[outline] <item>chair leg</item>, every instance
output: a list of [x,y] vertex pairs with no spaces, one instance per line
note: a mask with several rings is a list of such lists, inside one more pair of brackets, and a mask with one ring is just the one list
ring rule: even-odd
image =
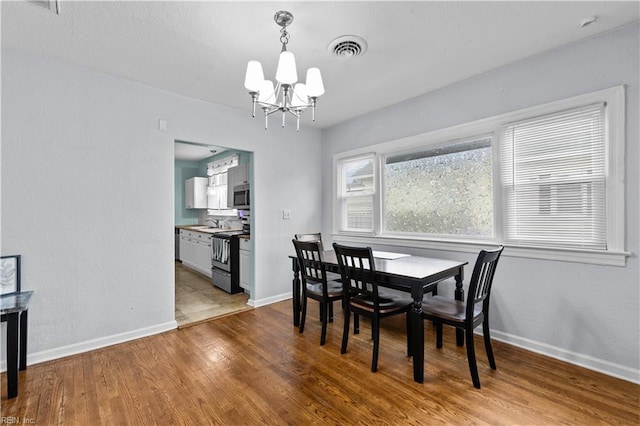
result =
[[354,313],[354,334],[359,334],[360,329],[359,324],[359,315],[356,313]]
[[374,344],[373,350],[372,361],[371,371],[376,373],[377,369],[378,358],[379,340],[379,318],[373,316],[372,321],[372,336]]
[[328,318],[328,308],[328,304],[320,303],[321,306],[325,304],[325,309],[323,309],[322,314],[322,318],[321,343],[320,341],[321,346],[325,345],[326,339],[327,330]]
[[307,307],[307,297],[303,295],[302,306],[301,315],[299,327],[299,333],[303,333],[305,324]]
[[412,340],[412,330],[410,316],[408,311],[406,314],[406,322],[407,344],[407,356],[411,357],[413,355]]
[[434,320],[434,324],[436,327],[436,347],[439,349],[443,347],[443,326],[441,322],[437,321]]
[[474,387],[480,389],[480,383],[476,361],[474,343],[474,336],[473,329],[465,329],[468,362],[473,383]]
[[329,315],[328,322],[331,322],[331,324],[334,320],[334,314],[333,305],[333,301],[329,301],[331,302],[328,302],[328,308]]
[[348,337],[350,325],[350,311],[348,308],[344,313],[344,322],[343,335],[341,349],[341,354],[343,354],[347,352]]
[[496,366],[492,348],[489,327],[486,317],[483,323],[483,330],[484,342],[487,355],[488,359],[491,369],[496,370]]

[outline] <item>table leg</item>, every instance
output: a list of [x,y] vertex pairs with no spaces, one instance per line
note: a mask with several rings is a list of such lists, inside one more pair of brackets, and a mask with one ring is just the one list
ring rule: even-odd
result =
[[20,331],[19,332],[20,347],[19,348],[19,370],[22,371],[27,368],[27,334],[28,314],[28,310],[24,310],[20,315],[19,326]]
[[[460,267],[459,273],[455,276],[456,284],[456,288],[454,294],[455,300],[464,301],[463,276],[463,267]],[[456,328],[456,342],[457,346],[464,346],[464,330]]]
[[7,388],[8,398],[15,398],[18,394],[18,312],[7,314],[7,340],[6,344],[7,354],[6,358],[7,360]]
[[300,323],[301,310],[300,299],[301,293],[300,295],[301,285],[299,275],[300,270],[298,263],[297,258],[292,258],[292,268],[294,275],[292,283],[292,291],[293,295],[292,299],[293,307],[293,325],[298,327]]

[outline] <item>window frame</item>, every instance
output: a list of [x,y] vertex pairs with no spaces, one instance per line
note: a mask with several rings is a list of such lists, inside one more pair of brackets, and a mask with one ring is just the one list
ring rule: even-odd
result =
[[[368,154],[374,155],[375,191],[374,197],[373,232],[340,231],[340,216],[336,215],[339,202],[337,190],[333,194],[334,204],[333,237],[347,243],[370,244],[381,244],[392,246],[466,252],[475,252],[488,244],[503,244],[509,249],[504,251],[507,256],[618,266],[625,266],[627,257],[632,254],[625,250],[625,187],[624,183],[625,169],[625,86],[617,86],[610,88],[526,108],[492,117],[345,152],[334,154],[334,179],[338,179],[339,162]],[[607,250],[534,246],[503,243],[503,185],[499,163],[502,152],[500,135],[503,128],[514,122],[599,102],[605,103],[605,122],[606,230]],[[492,141],[494,216],[494,238],[451,238],[438,236],[397,234],[384,232],[383,218],[384,178],[382,172],[386,156],[432,148],[483,135],[491,135]]]
[[[334,177],[336,177],[336,183],[334,196],[336,200],[334,204],[334,227],[344,234],[365,235],[376,235],[379,230],[377,227],[376,212],[378,209],[380,197],[380,189],[378,183],[379,169],[376,152],[366,152],[361,154],[342,158],[338,161],[334,161]],[[345,163],[368,159],[371,158],[373,169],[373,180],[374,184],[372,193],[365,195],[355,195],[345,196],[342,191],[344,184],[343,180]],[[346,215],[345,200],[351,198],[364,198],[367,197],[372,197],[373,218],[372,229],[359,231],[355,229],[349,229],[346,225]]]

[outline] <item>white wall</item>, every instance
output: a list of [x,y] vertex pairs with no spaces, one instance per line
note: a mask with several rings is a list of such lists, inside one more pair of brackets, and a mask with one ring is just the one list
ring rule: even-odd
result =
[[[2,50],[1,254],[23,254],[23,289],[36,291],[30,311],[29,336],[29,363],[37,362],[175,327],[173,253],[174,227],[174,139],[208,143],[254,152],[254,198],[252,239],[255,254],[254,271],[255,285],[251,295],[257,305],[291,296],[290,240],[297,231],[320,229],[320,167],[321,131],[303,127],[297,134],[294,127],[264,130],[262,119],[250,117],[250,101],[238,80],[238,96],[247,96],[247,111],[239,111],[175,95],[111,76],[15,50]],[[168,131],[158,131],[158,119],[168,119]],[[291,220],[282,220],[282,208],[292,210]]]
[[[525,259],[510,257],[508,248],[504,251],[494,285],[491,326],[495,337],[640,383],[640,273],[638,257],[640,250],[639,235],[640,198],[638,109],[639,95],[639,27],[635,25],[595,38],[536,56],[446,88],[355,119],[327,130],[324,135],[323,170],[331,171],[333,154],[459,124],[622,84],[626,84],[626,249],[633,253],[624,268]],[[328,235],[332,230],[332,175],[326,172],[323,178],[323,232]],[[416,249],[413,253],[467,260],[473,265],[475,255],[465,253],[437,252]],[[380,247],[396,252],[398,247]]]

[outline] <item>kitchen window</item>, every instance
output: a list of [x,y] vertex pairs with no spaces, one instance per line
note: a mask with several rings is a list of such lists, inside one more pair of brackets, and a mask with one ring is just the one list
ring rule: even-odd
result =
[[341,241],[467,251],[474,251],[486,244],[505,244],[513,256],[624,266],[628,254],[624,249],[624,87],[608,89],[400,140],[384,143],[335,156],[337,186],[336,199],[335,229]]

